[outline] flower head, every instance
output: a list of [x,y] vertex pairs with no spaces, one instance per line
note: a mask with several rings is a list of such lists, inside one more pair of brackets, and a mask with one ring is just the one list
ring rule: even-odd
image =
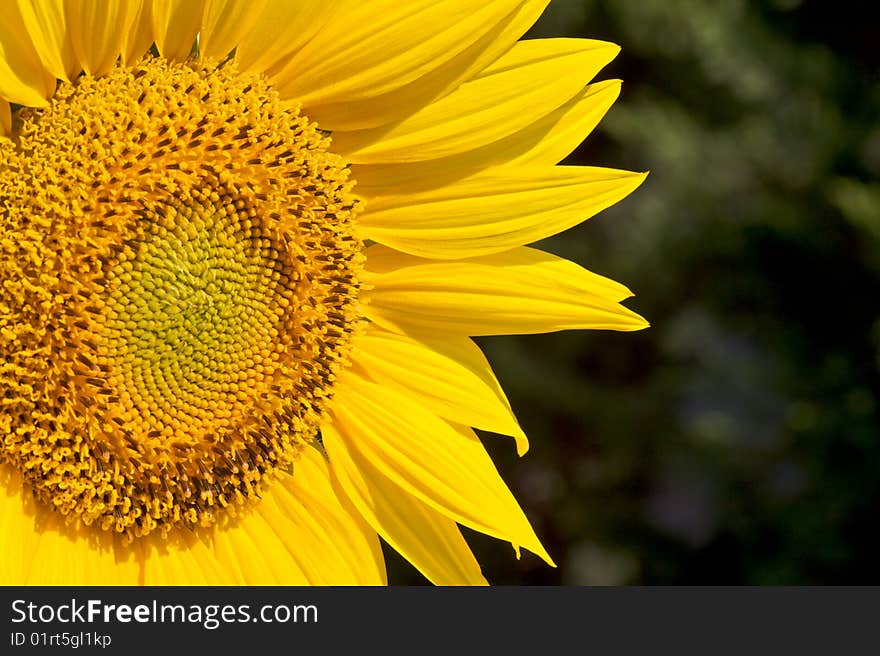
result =
[[608,43],[576,39],[518,40],[545,7],[541,0],[310,2],[20,0],[0,21],[0,512],[6,558],[0,564],[1,583],[384,583],[379,535],[436,583],[484,583],[458,523],[526,548],[552,563],[472,428],[510,435],[524,454],[527,441],[473,336],[589,328],[635,330],[645,321],[620,304],[629,290],[565,260],[525,245],[569,228],[624,197],[640,184],[643,175],[606,169],[558,166],[618,96],[619,83],[589,81],[618,51]]

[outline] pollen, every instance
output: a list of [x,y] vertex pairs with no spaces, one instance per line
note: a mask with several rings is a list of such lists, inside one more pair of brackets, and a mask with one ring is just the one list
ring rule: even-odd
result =
[[15,141],[0,141],[0,457],[21,471],[36,496],[69,520],[136,538],[182,525],[193,528],[225,521],[261,493],[276,472],[292,469],[299,451],[315,439],[359,320],[358,295],[363,257],[355,223],[358,203],[345,161],[328,151],[329,139],[308,117],[282,105],[263,77],[240,74],[232,64],[176,63],[151,58],[98,79],[85,74],[71,83],[61,83],[49,107],[17,111]]

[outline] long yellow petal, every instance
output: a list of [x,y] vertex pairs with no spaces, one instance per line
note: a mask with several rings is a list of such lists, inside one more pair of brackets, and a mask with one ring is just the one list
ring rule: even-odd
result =
[[257,24],[261,14],[268,4],[268,0],[206,0],[199,40],[200,52],[203,56],[221,60],[239,44],[245,34]]
[[0,97],[10,102],[28,106],[40,107],[48,104],[48,100],[54,94],[56,81],[55,76],[46,70],[27,30],[19,5],[7,2],[4,6],[3,17],[0,21]]
[[528,440],[515,418],[508,402],[488,362],[478,347],[468,337],[450,336],[439,338],[420,334],[417,339],[383,330],[372,325],[367,331],[354,339],[351,361],[373,380],[381,385],[395,388],[416,398],[427,408],[450,421],[515,437],[519,456],[528,450]]
[[564,104],[577,94],[589,80],[619,52],[619,47],[610,43],[579,39],[542,39],[520,42],[473,81],[463,84],[459,89],[391,127],[334,134],[334,149],[354,163],[410,162],[440,158],[476,149],[502,139],[524,128]]
[[140,557],[144,564],[143,584],[148,585],[246,585],[246,579],[225,563],[221,563],[214,554],[215,547],[207,536],[201,533],[197,534],[188,530],[175,530],[167,537],[151,536],[134,542],[134,548],[140,551]]
[[141,4],[140,0],[68,0],[65,4],[65,18],[73,50],[81,69],[92,75],[103,75],[112,69],[119,55],[123,52],[127,35],[140,11]]
[[364,237],[405,252],[427,258],[460,259],[495,253],[538,241],[568,229],[616,203],[637,188],[645,178],[644,174],[592,167],[558,167],[535,166],[494,168],[440,188],[419,193],[369,197],[361,222]]
[[387,329],[404,333],[416,329],[467,335],[526,334],[572,329],[602,329],[630,331],[648,327],[646,320],[618,303],[633,294],[623,285],[588,271],[575,263],[538,250],[524,247],[489,256],[456,261],[427,260],[404,254],[375,244],[367,250],[367,282],[375,287],[366,294],[365,312],[369,318]]
[[134,585],[141,582],[141,565],[134,551],[122,546],[114,535],[66,525],[62,516],[34,500],[31,491],[23,484],[21,475],[9,465],[0,465],[0,533],[2,537],[3,553],[0,563],[0,585]]
[[436,60],[436,67],[409,83],[384,93],[360,99],[345,98],[335,103],[317,98],[310,102],[306,108],[307,114],[325,128],[334,131],[362,130],[388,124],[411,114],[437,99],[456,89],[463,82],[469,80],[510,49],[513,45],[537,19],[548,4],[549,0],[525,0],[481,37],[448,61]]
[[170,60],[184,60],[189,56],[202,23],[205,0],[153,0],[150,13],[153,39],[160,54]]
[[347,449],[335,426],[328,424],[321,428],[328,451],[335,483],[340,495],[345,495],[363,516],[387,542],[410,562],[432,582],[438,585],[485,585],[479,565],[461,534],[457,524],[400,489],[379,473],[360,455]]
[[355,4],[339,15],[297,52],[272,78],[282,97],[295,99],[305,107],[327,103],[362,99],[385,94],[413,82],[449,61],[487,33],[519,4],[519,0],[485,0],[476,4],[471,0],[407,0],[373,0]]
[[73,49],[71,35],[65,12],[65,0],[17,0],[27,32],[46,69],[57,78],[68,80],[73,78],[80,70],[79,62]]
[[144,0],[141,4],[141,8],[124,38],[121,56],[123,63],[127,65],[134,63],[146,54],[153,42],[152,13],[152,0]]
[[[552,563],[518,504],[501,478],[481,443],[471,430],[454,428],[409,396],[365,380],[348,371],[339,381],[332,411],[342,444],[351,453],[356,454],[395,485],[456,522],[513,544],[515,548],[524,547]],[[338,455],[333,451],[329,452],[331,460]]]
[[322,30],[337,15],[344,15],[345,11],[353,4],[353,0],[298,0],[294,3],[289,0],[269,0],[251,28],[242,36],[237,48],[235,57],[241,70],[262,73],[271,73],[284,66],[289,57]]
[[352,165],[353,177],[357,180],[359,193],[367,197],[411,193],[440,187],[490,167],[500,165],[556,164],[577,147],[601,119],[618,97],[620,90],[620,80],[610,80],[589,85],[569,102],[535,121],[525,128],[495,143],[460,154],[425,162]]
[[296,529],[285,533],[285,539],[296,554],[297,559],[308,573],[313,584],[324,585],[385,585],[386,579],[383,556],[377,534],[354,509],[342,502],[332,488],[328,462],[323,453],[312,447],[303,450],[295,462],[293,475],[287,479],[287,494],[276,496],[278,508]]
[[502,145],[504,149],[495,156],[503,158],[506,164],[516,166],[557,164],[574,151],[596,127],[620,95],[621,80],[609,80],[589,85],[570,102]]
[[206,532],[176,531],[170,540],[151,539],[145,547],[146,585],[382,585],[386,583],[384,564],[377,535],[356,512],[345,507],[331,487],[329,468],[322,454],[314,448],[304,449],[296,461],[293,476],[281,476],[253,508],[228,524]]
[[5,137],[11,134],[12,124],[11,110],[10,105],[7,101],[0,99],[0,137]]

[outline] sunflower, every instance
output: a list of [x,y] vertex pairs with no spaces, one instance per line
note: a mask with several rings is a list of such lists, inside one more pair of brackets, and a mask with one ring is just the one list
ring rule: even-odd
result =
[[590,82],[619,51],[612,43],[580,39],[520,40],[546,7],[548,0],[270,0],[16,1],[0,17],[0,299],[0,584],[384,584],[386,579],[380,536],[435,584],[486,583],[458,525],[493,536],[552,562],[473,429],[511,436],[521,456],[529,445],[473,336],[580,329],[637,330],[647,323],[619,302],[632,295],[624,286],[527,245],[567,229],[625,197],[643,181],[643,174],[592,167],[556,166],[596,124],[619,94],[619,81]]

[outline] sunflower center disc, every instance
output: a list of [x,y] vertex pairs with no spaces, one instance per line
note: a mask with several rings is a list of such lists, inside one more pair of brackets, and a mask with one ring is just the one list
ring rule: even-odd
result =
[[179,525],[210,526],[255,496],[269,474],[292,465],[300,448],[314,439],[337,372],[345,362],[357,313],[358,278],[362,264],[361,245],[352,232],[356,203],[344,161],[327,151],[328,141],[308,119],[284,108],[262,78],[238,74],[230,65],[217,68],[152,59],[97,79],[87,76],[61,86],[47,109],[21,111],[16,143],[0,145],[0,409],[1,458],[21,470],[39,498],[72,520],[137,537]]

